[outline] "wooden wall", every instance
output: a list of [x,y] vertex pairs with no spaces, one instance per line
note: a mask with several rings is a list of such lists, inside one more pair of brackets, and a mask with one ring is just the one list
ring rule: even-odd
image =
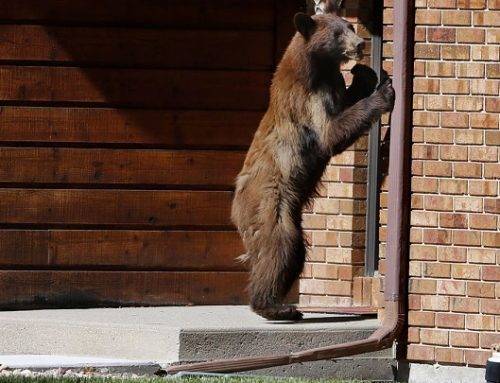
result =
[[292,33],[291,17],[302,2],[259,0],[43,0],[0,1],[0,207],[0,307],[11,308],[122,305],[195,304],[245,304],[246,271],[233,260],[244,251],[229,218],[233,181],[241,166],[246,149],[266,107],[272,71]]

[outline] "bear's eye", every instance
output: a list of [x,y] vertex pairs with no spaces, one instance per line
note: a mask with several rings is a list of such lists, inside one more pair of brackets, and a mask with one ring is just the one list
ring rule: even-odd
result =
[[352,32],[355,32],[355,30],[352,24],[349,24],[348,27]]

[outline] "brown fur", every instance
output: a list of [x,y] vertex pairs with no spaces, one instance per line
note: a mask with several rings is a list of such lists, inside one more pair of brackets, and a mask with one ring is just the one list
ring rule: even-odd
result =
[[351,144],[386,112],[393,108],[394,94],[390,81],[386,80],[375,92],[377,77],[369,67],[356,65],[353,70],[354,79],[351,87],[347,90],[340,69],[341,63],[359,57],[364,44],[354,32],[350,23],[336,16],[332,3],[327,8],[331,13],[310,17],[304,14],[296,14],[295,21],[298,32],[293,38],[274,76],[269,107],[258,128],[237,181],[232,210],[232,219],[241,234],[247,252],[243,257],[249,264],[251,271],[248,289],[252,309],[267,319],[300,319],[301,315],[294,307],[281,304],[284,298],[302,271],[306,256],[306,248],[301,225],[302,220],[301,213],[304,206],[310,199],[331,156],[338,154]]

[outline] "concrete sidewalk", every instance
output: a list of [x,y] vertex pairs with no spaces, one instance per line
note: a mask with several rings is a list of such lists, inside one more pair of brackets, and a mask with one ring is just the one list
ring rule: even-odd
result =
[[[123,364],[138,365],[165,364],[253,355],[275,354],[301,350],[365,338],[378,326],[377,320],[358,317],[321,314],[306,314],[303,321],[295,323],[266,321],[253,313],[245,306],[200,306],[190,307],[48,310],[5,312],[0,312],[0,364],[8,365],[7,355],[45,355],[44,365],[56,364],[57,357],[64,356],[66,364],[87,363]],[[391,349],[381,352],[332,361],[308,363],[294,366],[263,370],[264,374],[320,377],[353,377],[385,380],[392,376],[391,364],[392,358]],[[19,358],[25,365],[29,363],[29,358]],[[66,357],[80,357],[73,360]]]

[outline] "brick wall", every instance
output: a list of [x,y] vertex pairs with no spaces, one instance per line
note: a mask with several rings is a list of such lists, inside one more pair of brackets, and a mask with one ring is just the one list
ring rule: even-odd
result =
[[[411,238],[409,273],[408,359],[414,361],[475,365],[484,365],[490,353],[490,345],[500,342],[500,248],[499,151],[500,138],[499,123],[500,101],[500,0],[416,0],[416,29],[414,94]],[[391,39],[391,1],[386,1],[386,38]],[[391,45],[388,41],[385,50],[390,68]]]
[[[364,275],[364,255],[366,208],[367,157],[368,137],[364,136],[342,154],[333,158],[330,162],[323,177],[319,197],[315,199],[311,207],[304,212],[304,226],[311,245],[311,250],[300,283],[300,305],[305,306],[349,306],[353,304],[353,289],[355,277]],[[357,0],[345,0],[344,5],[343,16],[353,23],[358,34],[367,40],[366,55],[363,62],[370,65],[370,34],[366,20],[370,20],[371,4],[360,6],[364,2]],[[354,65],[353,61],[344,67],[346,82],[350,82],[350,68]]]

